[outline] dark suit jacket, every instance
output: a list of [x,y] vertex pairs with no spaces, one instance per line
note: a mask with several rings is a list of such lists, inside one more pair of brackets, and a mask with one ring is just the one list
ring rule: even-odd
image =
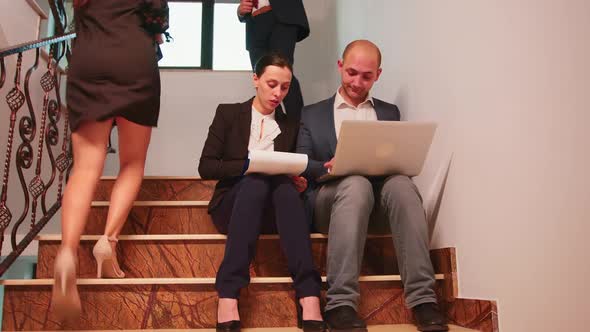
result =
[[[334,109],[335,95],[330,98],[308,106],[304,107],[302,111],[301,125],[297,142],[297,147],[296,152],[307,154],[309,158],[307,169],[303,174],[308,180],[308,189],[305,193],[306,205],[308,212],[308,216],[313,216],[313,210],[318,189],[321,185],[313,181],[326,173],[324,163],[331,160],[334,156],[336,149],[337,140],[334,119]],[[374,106],[378,121],[400,121],[400,112],[396,105],[391,104],[375,98],[373,98]]]
[[[210,179],[219,180],[209,204],[209,211],[215,209],[221,201],[225,192],[238,182],[242,175],[248,156],[248,148],[252,115],[253,98],[243,103],[231,104],[219,104],[214,119],[209,129],[208,135],[201,156],[198,168],[200,176],[204,179]],[[275,151],[290,152],[294,151],[298,132],[298,123],[288,119],[282,111],[277,110],[275,114],[275,120],[279,125],[281,132],[274,140]]]
[[[302,0],[270,0],[272,10],[278,22],[283,24],[294,25],[298,27],[297,42],[303,40],[310,34],[310,30],[308,21]],[[246,22],[246,48],[250,50],[254,39],[254,35],[260,31],[266,31],[271,27],[262,26],[258,26],[251,16],[250,14],[243,17],[239,17],[241,22]],[[262,24],[266,24],[264,20]]]

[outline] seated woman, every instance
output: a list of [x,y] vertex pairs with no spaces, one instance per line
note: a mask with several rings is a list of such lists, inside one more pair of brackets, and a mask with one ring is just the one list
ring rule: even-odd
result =
[[274,53],[261,57],[256,65],[253,80],[257,96],[241,104],[223,104],[219,105],[209,131],[200,160],[199,173],[203,179],[219,179],[209,206],[209,212],[217,229],[227,236],[225,255],[217,274],[216,287],[219,297],[217,317],[217,331],[240,331],[238,300],[241,288],[247,286],[250,280],[249,267],[255,253],[256,241],[261,232],[278,232],[283,250],[288,260],[288,268],[294,283],[297,301],[298,326],[305,331],[324,331],[324,323],[321,316],[319,299],[321,279],[313,263],[308,225],[299,192],[305,190],[307,183],[304,178],[283,175],[245,174],[249,166],[248,152],[255,150],[281,151],[286,152],[294,151],[299,124],[288,119],[278,107],[288,91],[292,77],[292,68],[287,58],[279,54]]

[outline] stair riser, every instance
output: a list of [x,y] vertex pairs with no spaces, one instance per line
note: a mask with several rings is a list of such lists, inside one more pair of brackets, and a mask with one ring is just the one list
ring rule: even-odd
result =
[[[137,197],[137,201],[157,201],[208,200],[211,198],[216,182],[216,181],[193,179],[183,179],[179,180],[171,179],[160,180],[154,179],[144,179]],[[109,201],[111,193],[115,180],[101,180],[97,187],[94,198],[95,201]]]
[[[51,294],[51,288],[47,286],[40,286],[33,289],[20,286],[6,286],[5,291],[3,330],[43,330],[72,329],[97,330],[132,329],[183,329],[210,328],[215,326],[217,295],[213,285],[199,286],[195,285],[139,286],[95,286],[79,286],[83,310],[81,321],[65,327],[57,324],[54,314],[48,311]],[[290,284],[276,284],[274,285],[251,285],[243,291],[240,300],[240,309],[242,322],[245,327],[275,327],[296,326],[294,295]],[[360,312],[369,324],[398,324],[411,322],[411,314],[404,306],[403,293],[398,282],[367,282],[361,284],[361,295]]]
[[[190,240],[186,241],[140,241],[126,240],[119,242],[118,251],[118,258],[121,266],[128,278],[172,278],[215,277],[218,268],[224,256],[225,240],[205,241]],[[395,275],[399,273],[391,238],[375,238],[367,240],[362,270],[362,275]],[[251,266],[251,275],[261,277],[274,277],[289,276],[286,258],[282,254],[279,239],[263,239],[258,242],[255,260]],[[40,241],[37,271],[37,278],[51,278],[53,274],[53,261],[60,244],[58,241]],[[92,255],[93,241],[82,241],[79,253],[79,276],[85,278],[96,278],[96,264]],[[312,248],[316,265],[322,275],[326,274],[326,259],[327,239],[312,239]],[[440,259],[433,257],[435,261]]]
[[[165,206],[158,207],[150,206],[137,206],[132,208],[121,234],[217,234],[218,232],[214,226],[209,215],[208,215],[206,206],[201,207]],[[108,212],[108,206],[92,207],[84,233],[90,235],[103,235]]]

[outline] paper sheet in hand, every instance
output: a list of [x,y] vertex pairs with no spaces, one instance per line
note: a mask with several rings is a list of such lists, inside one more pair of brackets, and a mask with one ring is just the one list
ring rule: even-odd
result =
[[301,174],[306,169],[308,161],[308,156],[304,154],[270,151],[254,150],[256,151],[250,151],[249,156],[250,162],[246,174],[257,173],[272,175],[278,175],[283,174],[296,176]]

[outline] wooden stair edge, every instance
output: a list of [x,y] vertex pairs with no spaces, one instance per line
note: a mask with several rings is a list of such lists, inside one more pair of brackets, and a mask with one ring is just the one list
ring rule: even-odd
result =
[[[210,181],[216,181],[214,180],[206,180],[199,176],[144,176],[143,179],[146,180],[176,180],[183,181],[181,180]],[[117,176],[111,176],[103,175],[105,176],[101,176],[100,180],[105,181],[112,181],[116,180]]]
[[[133,201],[133,207],[207,207],[210,201],[172,201],[163,200],[159,201]],[[91,201],[91,207],[106,207],[110,206],[110,201]]]
[[[416,326],[409,324],[385,324],[381,325],[367,325],[368,332],[418,332]],[[153,329],[131,330],[128,329],[124,330],[99,330],[103,332],[136,332],[140,331],[167,332],[215,332],[216,328],[203,328],[199,329]],[[270,327],[268,328],[242,328],[241,331],[246,332],[301,332],[302,330],[296,327]],[[476,332],[477,330],[459,326],[453,324],[449,324],[449,332]]]
[[[181,240],[192,241],[225,240],[228,236],[221,234],[136,234],[131,235],[120,235],[118,239],[121,241],[183,241]],[[34,240],[41,242],[56,242],[61,241],[61,234],[45,234],[43,235],[37,235]],[[258,239],[261,240],[277,240],[281,237],[277,234],[261,234]],[[82,235],[80,241],[97,241],[102,235]],[[367,239],[391,238],[391,234],[372,234],[367,235]],[[310,233],[310,239],[328,239],[328,235],[320,233]]]
[[[215,285],[215,278],[132,278],[114,279],[80,278],[76,280],[78,285],[113,285],[117,286],[124,285]],[[8,279],[4,280],[0,280],[0,286],[49,286],[53,285],[53,279]],[[292,283],[291,277],[252,277],[250,283],[253,284],[279,284]],[[397,282],[401,281],[401,275],[371,275],[369,276],[361,276],[359,279],[360,282],[388,282],[393,281]],[[435,274],[435,280],[445,280],[445,274]],[[326,276],[322,276],[322,282],[326,283]]]

